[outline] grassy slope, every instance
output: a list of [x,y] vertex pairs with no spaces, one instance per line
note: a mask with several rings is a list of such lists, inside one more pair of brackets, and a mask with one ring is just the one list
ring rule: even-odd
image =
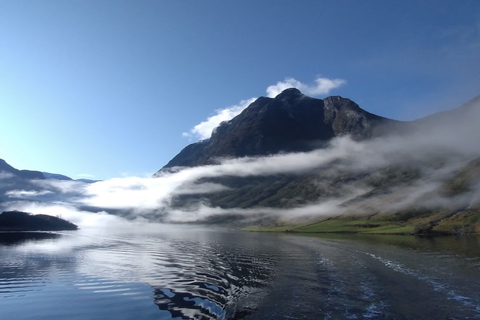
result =
[[[387,234],[480,234],[480,204],[474,199],[476,192],[474,187],[480,185],[480,158],[477,158],[466,165],[455,174],[445,181],[437,193],[446,199],[454,199],[458,196],[467,195],[473,196],[468,209],[453,205],[449,208],[426,209],[421,206],[416,206],[396,212],[379,212],[368,215],[347,215],[327,218],[307,224],[298,225],[256,226],[246,228],[246,230],[267,231],[279,231],[283,232],[287,230],[296,232],[327,233],[341,232],[354,233]],[[420,178],[414,170],[402,170],[387,168],[378,179],[370,179],[370,185],[377,187],[371,192],[352,201],[353,207],[360,205],[364,199],[377,198],[382,195],[376,190],[385,190],[392,185],[408,184]]]
[[249,231],[282,232],[288,231],[292,232],[311,233],[351,233],[374,234],[473,234],[475,233],[480,234],[480,209],[471,209],[453,214],[445,212],[434,212],[420,217],[416,216],[404,219],[403,218],[390,215],[375,216],[370,218],[353,216],[333,217],[328,218],[308,224],[300,225],[288,225],[271,227],[251,226],[243,229]]

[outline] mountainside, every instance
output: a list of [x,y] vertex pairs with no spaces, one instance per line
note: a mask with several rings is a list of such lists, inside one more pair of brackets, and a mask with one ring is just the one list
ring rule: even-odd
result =
[[[425,233],[480,233],[480,148],[477,141],[480,136],[480,98],[475,99],[461,107],[409,122],[401,122],[377,116],[365,111],[352,101],[341,97],[329,97],[322,100],[307,97],[295,89],[287,89],[275,98],[259,98],[236,117],[220,125],[208,140],[192,144],[184,149],[156,174],[160,178],[169,172],[164,169],[178,166],[192,168],[192,179],[177,188],[166,207],[183,213],[200,212],[204,221],[215,223],[233,222],[243,226],[253,224],[266,227],[278,226],[280,230],[370,232]],[[207,164],[216,165],[194,171],[195,167]]]
[[401,122],[381,117],[370,113],[362,109],[353,101],[337,96],[328,97],[322,100],[309,97],[304,95],[297,89],[291,88],[284,91],[275,98],[262,97],[258,99],[249,106],[240,114],[228,122],[224,122],[217,127],[210,138],[187,146],[163,168],[169,168],[179,166],[195,166],[215,163],[216,158],[231,158],[275,154],[281,152],[290,152],[309,151],[323,146],[334,137],[348,135],[357,140],[361,140],[382,135],[400,128]]

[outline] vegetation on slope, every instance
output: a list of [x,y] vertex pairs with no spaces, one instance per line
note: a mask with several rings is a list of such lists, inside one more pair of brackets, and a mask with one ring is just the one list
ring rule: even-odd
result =
[[444,212],[433,212],[429,214],[421,216],[417,216],[413,215],[408,218],[402,219],[392,219],[387,215],[382,215],[370,217],[348,216],[329,217],[312,223],[301,225],[291,225],[261,226],[257,225],[244,228],[244,230],[251,231],[281,232],[322,233],[348,233],[371,234],[406,234],[429,235],[466,234],[480,234],[480,208],[467,210],[451,215]]
[[[406,189],[422,180],[422,175],[419,170],[388,167],[375,174],[368,174],[359,179],[373,188],[369,191],[344,203],[345,213],[337,216],[325,218],[305,224],[296,224],[289,222],[249,226],[246,230],[267,231],[312,232],[380,233],[391,234],[426,234],[430,235],[453,234],[480,234],[480,204],[476,189],[480,182],[480,159],[474,159],[450,175],[439,187],[428,194],[430,198],[421,197],[408,205],[395,210],[389,204],[389,199],[393,203],[403,196],[401,191],[403,185]],[[431,205],[424,204],[433,199]]]

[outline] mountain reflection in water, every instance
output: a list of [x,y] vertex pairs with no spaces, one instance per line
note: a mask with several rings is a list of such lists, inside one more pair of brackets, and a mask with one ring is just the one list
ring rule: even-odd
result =
[[480,241],[478,237],[455,238],[451,237],[431,238],[419,238],[407,236],[304,235],[248,233],[222,229],[182,226],[150,225],[123,230],[110,231],[91,229],[36,236],[30,239],[24,234],[18,242],[0,234],[0,314],[2,318],[19,319],[103,319],[107,318],[126,319],[395,319],[471,319],[480,318]]
[[35,241],[50,239],[58,239],[61,235],[55,233],[45,232],[0,232],[0,245],[17,245],[28,242]]

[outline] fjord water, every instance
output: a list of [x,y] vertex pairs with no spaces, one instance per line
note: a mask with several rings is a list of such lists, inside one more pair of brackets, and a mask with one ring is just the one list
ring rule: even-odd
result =
[[476,319],[480,318],[480,237],[455,238],[451,237],[424,238],[400,236],[318,235],[248,233],[231,230],[184,226],[153,225],[116,230],[88,229],[73,232],[33,234],[0,234],[0,319]]

